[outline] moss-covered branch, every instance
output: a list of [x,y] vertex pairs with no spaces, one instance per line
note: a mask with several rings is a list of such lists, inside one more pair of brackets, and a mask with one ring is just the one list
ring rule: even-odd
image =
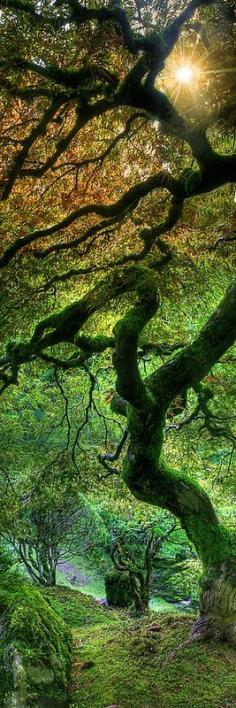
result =
[[[46,349],[62,342],[74,342],[81,351],[81,360],[77,360],[77,366],[94,353],[102,352],[108,347],[113,345],[113,338],[105,336],[90,338],[78,334],[86,322],[95,312],[99,312],[107,303],[127,292],[135,290],[143,271],[136,266],[122,270],[117,270],[112,272],[111,276],[103,279],[98,284],[79,300],[66,307],[58,313],[53,314],[38,323],[31,338],[27,341],[23,341],[19,343],[10,342],[7,347],[6,355],[0,359],[0,379],[3,383],[0,392],[6,389],[9,385],[17,383],[19,367],[26,362],[42,355]],[[62,367],[67,369],[66,362],[62,361]],[[72,361],[72,368],[76,362]],[[53,361],[53,356],[48,358]]]
[[217,308],[213,313],[194,341],[182,350],[180,354],[164,365],[151,376],[149,380],[149,384],[153,393],[158,401],[167,409],[171,402],[179,392],[194,386],[206,376],[212,367],[234,343],[236,338],[236,282],[234,282],[228,290]]
[[138,296],[138,301],[134,306],[116,325],[114,331],[116,346],[114,357],[114,365],[117,372],[117,391],[120,396],[139,409],[140,406],[145,408],[150,406],[150,395],[141,377],[138,366],[137,357],[137,351],[140,334],[147,323],[155,313],[158,307],[159,302],[155,283],[149,271],[144,269],[141,273],[141,277],[137,280],[137,284],[136,288]]
[[231,534],[221,526],[210,500],[204,490],[188,475],[172,469],[165,460],[163,456],[164,430],[166,413],[174,397],[203,379],[212,367],[234,342],[236,338],[236,283],[226,293],[219,306],[214,312],[191,345],[184,348],[181,353],[161,367],[150,377],[144,383],[137,372],[137,340],[147,319],[140,319],[135,327],[135,308],[126,315],[116,327],[115,331],[117,352],[114,362],[117,373],[117,392],[128,401],[127,413],[130,444],[124,467],[124,479],[135,496],[143,501],[166,508],[179,517],[183,527],[194,544],[205,566],[221,562],[227,558],[232,558],[235,553],[235,541]]

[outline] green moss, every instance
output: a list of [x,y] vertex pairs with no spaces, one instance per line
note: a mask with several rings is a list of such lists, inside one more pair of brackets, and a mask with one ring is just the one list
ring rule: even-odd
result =
[[151,504],[169,510],[177,516],[188,537],[194,545],[199,556],[205,568],[225,562],[235,563],[236,551],[236,535],[219,523],[216,513],[210,499],[203,488],[190,476],[171,467],[159,458],[162,439],[157,424],[157,432],[153,434],[151,421],[143,422],[141,417],[130,405],[128,421],[131,439],[131,443],[124,463],[123,476],[125,482],[136,498]]
[[106,596],[108,604],[113,607],[121,607],[128,608],[131,604],[132,601],[130,581],[128,572],[120,572],[112,569],[107,572],[105,576],[105,582]]
[[[236,693],[235,652],[227,646],[211,643],[195,643],[177,651],[175,658],[170,655],[188,636],[192,619],[186,616],[162,615],[155,614],[151,618],[137,621],[128,620],[121,615],[120,624],[85,628],[75,636],[74,655],[74,666],[72,678],[73,686],[71,708],[103,708],[114,704],[121,708],[190,708],[218,708],[225,706],[234,706]],[[153,622],[157,625],[156,633],[150,629]]]
[[[196,708],[216,708],[235,705],[236,687],[235,664],[235,651],[228,646],[217,643],[195,643],[180,650],[180,644],[188,638],[192,620],[189,616],[179,616],[172,614],[154,614],[139,620],[131,619],[127,613],[103,609],[91,598],[69,588],[63,587],[51,588],[41,592],[26,583],[23,587],[5,591],[2,605],[11,609],[12,620],[9,624],[8,636],[21,651],[27,668],[28,680],[31,684],[31,706],[43,705],[46,696],[48,706],[59,707],[66,706],[66,694],[59,687],[51,684],[54,647],[58,640],[58,658],[62,657],[62,642],[66,642],[67,631],[63,622],[62,617],[74,628],[74,655],[71,685],[71,708],[102,708],[114,704],[122,708]],[[170,655],[177,648],[175,659]],[[39,681],[43,690],[38,694]],[[69,656],[64,646],[64,658]],[[46,652],[47,660],[41,655]],[[50,626],[51,632],[49,637],[48,630]]]
[[213,566],[217,567],[222,563],[228,562],[235,566],[236,546],[235,533],[232,532],[219,523],[210,523],[206,516],[199,514],[188,515],[183,525],[189,537],[193,542],[198,553],[206,569]]
[[114,346],[114,338],[104,335],[98,335],[91,337],[84,335],[79,334],[75,338],[75,343],[82,349],[87,352],[103,352],[106,348]]
[[[38,589],[28,583],[19,581],[12,588],[7,582],[1,594],[1,606],[4,610],[5,624],[4,642],[5,648],[5,658],[8,657],[8,663],[10,668],[12,652],[16,652],[21,658],[24,668],[29,691],[29,700],[35,705],[34,701],[39,699],[41,693],[47,695],[50,699],[54,697],[54,705],[60,705],[60,701],[66,701],[71,658],[71,634],[69,629],[61,618],[52,608]],[[45,681],[34,681],[34,676],[46,671],[50,672],[51,680],[45,689]]]
[[[131,584],[130,580],[129,573],[124,571],[125,572],[118,571],[114,569],[109,570],[105,576],[105,583],[106,595],[107,601],[109,606],[113,607],[126,608],[130,607],[134,603],[134,598]],[[135,573],[136,577],[142,581],[139,585],[143,586],[144,574],[141,570],[136,570]],[[144,600],[146,598],[140,598]]]
[[48,588],[44,591],[44,595],[55,612],[71,627],[75,628],[93,624],[103,624],[108,622],[110,618],[110,613],[103,607],[98,604],[93,598],[68,587],[60,586],[53,588]]

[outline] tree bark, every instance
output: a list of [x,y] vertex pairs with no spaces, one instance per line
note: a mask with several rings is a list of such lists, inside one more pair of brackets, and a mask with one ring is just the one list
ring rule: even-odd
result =
[[145,280],[143,274],[138,285],[138,302],[122,319],[115,328],[116,348],[114,363],[117,373],[117,393],[128,401],[127,412],[130,442],[123,469],[124,481],[137,499],[167,509],[178,517],[189,538],[194,545],[203,565],[203,577],[200,602],[200,617],[193,632],[193,638],[210,637],[229,639],[236,644],[236,536],[222,525],[207,494],[191,476],[173,469],[168,465],[163,455],[164,427],[168,408],[175,396],[195,385],[205,377],[212,366],[233,343],[236,335],[236,284],[227,291],[222,301],[192,344],[184,348],[179,355],[161,367],[146,382],[142,381],[137,364],[137,348],[139,336],[144,326],[153,315],[158,306],[158,295],[148,273]]

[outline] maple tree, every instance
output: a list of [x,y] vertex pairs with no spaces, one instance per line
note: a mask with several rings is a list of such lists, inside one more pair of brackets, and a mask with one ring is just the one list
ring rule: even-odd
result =
[[[236,576],[235,571],[235,535],[220,522],[209,497],[191,475],[171,467],[163,452],[166,417],[173,404],[183,410],[188,392],[193,390],[209,431],[215,425],[209,405],[213,390],[203,381],[235,341],[236,328],[236,286],[233,282],[214,311],[186,346],[172,344],[172,350],[145,339],[142,331],[160,310],[159,284],[171,266],[173,255],[168,236],[179,227],[188,200],[197,200],[235,182],[236,158],[231,141],[235,116],[235,86],[230,69],[234,53],[235,14],[233,4],[208,0],[170,3],[84,4],[74,1],[39,4],[18,0],[8,0],[7,6],[2,2],[1,78],[2,166],[1,188],[3,241],[0,261],[6,305],[5,318],[10,339],[0,360],[1,393],[6,396],[9,386],[17,384],[21,367],[37,359],[64,371],[86,367],[92,356],[112,349],[117,391],[111,401],[112,410],[127,417],[128,445],[123,464],[123,479],[134,495],[145,502],[167,509],[177,516],[203,562],[204,570],[199,618],[192,636],[217,636],[235,641]],[[186,56],[195,56],[202,83],[202,99],[192,102],[183,87],[176,97],[173,88],[173,67],[180,55],[180,44],[184,38]],[[84,331],[85,326],[107,306],[118,306],[125,301],[125,315],[120,312],[112,334]],[[139,344],[142,336],[142,352],[163,352],[171,357],[144,379],[139,367]],[[24,326],[20,316],[16,334],[15,313],[29,302]],[[210,244],[213,254],[225,234]],[[112,457],[104,454],[102,462],[108,465]],[[54,312],[53,294],[58,298]],[[220,79],[224,69],[224,87]],[[230,232],[228,242],[236,236]]]

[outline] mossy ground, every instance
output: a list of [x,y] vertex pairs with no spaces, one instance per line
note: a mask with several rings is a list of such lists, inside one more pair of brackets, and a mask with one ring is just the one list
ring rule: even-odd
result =
[[[74,655],[71,685],[71,708],[106,708],[112,706],[119,708],[236,708],[236,653],[228,646],[215,643],[194,643],[177,651],[175,658],[170,655],[188,636],[193,618],[184,615],[152,614],[141,620],[131,619],[125,611],[116,612],[103,609],[97,620],[93,602],[89,598],[89,602],[84,609],[88,610],[91,602],[91,615],[92,621],[74,629]],[[160,628],[156,633],[149,628],[154,621]],[[78,592],[78,608],[82,598]]]
[[[43,591],[45,598],[56,615],[63,619],[72,630],[74,645],[72,674],[70,682],[70,700],[69,704],[71,708],[106,708],[113,706],[120,708],[236,708],[236,652],[228,646],[217,643],[195,643],[177,651],[175,658],[170,654],[188,637],[193,617],[188,615],[170,614],[171,612],[151,613],[142,619],[132,618],[126,610],[119,611],[109,610],[100,606],[94,599],[70,588],[64,587],[57,587]],[[157,631],[153,631],[153,622]]]
[[114,623],[114,614],[107,610],[91,597],[84,594],[78,591],[65,586],[57,586],[53,588],[48,588],[44,592],[46,598],[52,607],[69,626],[72,629],[83,627],[85,625],[107,624],[109,619]]

